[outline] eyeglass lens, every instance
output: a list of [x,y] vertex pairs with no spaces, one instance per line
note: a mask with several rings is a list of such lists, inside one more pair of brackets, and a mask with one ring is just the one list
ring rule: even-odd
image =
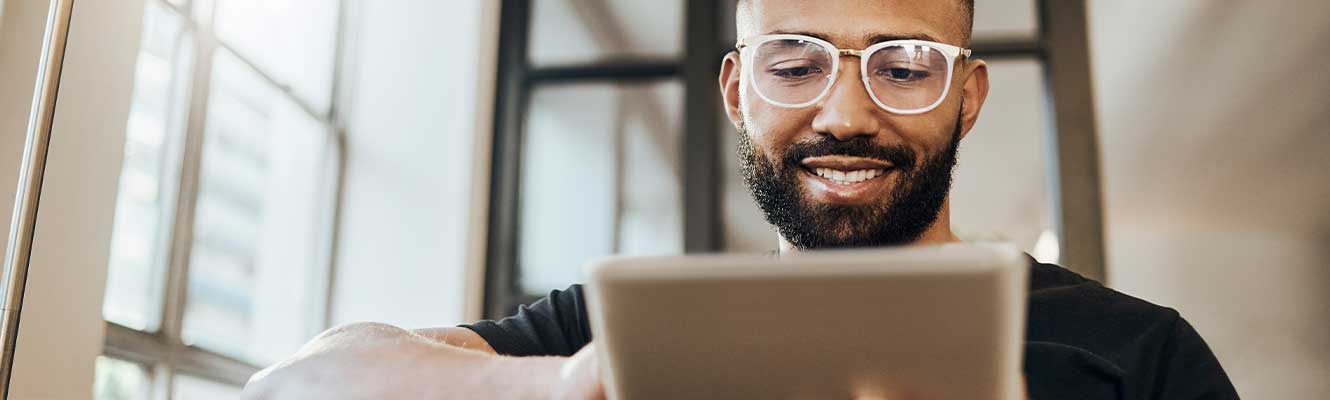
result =
[[[903,111],[910,111],[928,108],[944,95],[950,66],[945,55],[940,50],[930,46],[915,44],[888,45],[866,55],[867,60],[862,72],[873,95],[881,105]],[[801,106],[818,99],[832,83],[836,53],[817,43],[794,39],[780,39],[764,42],[755,48],[751,66],[755,88],[766,100],[785,106]]]

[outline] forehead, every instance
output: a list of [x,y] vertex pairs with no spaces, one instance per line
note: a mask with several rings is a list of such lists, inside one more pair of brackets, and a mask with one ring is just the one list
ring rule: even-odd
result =
[[964,44],[963,30],[968,27],[967,16],[959,0],[749,0],[747,5],[741,6],[737,13],[737,32],[739,38],[775,33],[805,33],[817,36],[843,48],[862,48],[872,44],[874,38],[889,37],[928,39],[960,46]]

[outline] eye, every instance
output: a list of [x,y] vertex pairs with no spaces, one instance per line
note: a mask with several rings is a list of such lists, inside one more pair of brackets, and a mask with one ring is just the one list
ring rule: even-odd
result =
[[902,67],[889,67],[878,70],[878,75],[882,76],[889,80],[901,82],[907,82],[923,80],[929,76],[928,71],[922,70],[914,70]]
[[797,67],[775,68],[770,69],[771,74],[778,77],[790,79],[804,78],[810,76],[820,74],[821,72],[820,68],[813,66],[795,66]]

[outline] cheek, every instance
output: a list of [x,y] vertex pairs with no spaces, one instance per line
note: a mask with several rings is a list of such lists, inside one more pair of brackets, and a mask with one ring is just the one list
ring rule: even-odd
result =
[[812,121],[815,115],[812,107],[796,109],[774,106],[754,96],[755,101],[746,101],[742,106],[742,112],[745,126],[752,142],[758,152],[771,157],[779,154],[791,144],[803,140],[804,135],[812,135]]
[[933,154],[947,147],[950,143],[957,118],[956,110],[941,106],[939,108],[921,115],[893,116],[887,119],[891,130],[898,135],[905,144],[913,148],[922,155]]

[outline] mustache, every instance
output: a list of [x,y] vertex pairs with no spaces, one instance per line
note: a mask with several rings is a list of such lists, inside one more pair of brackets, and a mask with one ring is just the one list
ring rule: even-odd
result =
[[915,167],[916,159],[914,150],[902,145],[883,146],[872,142],[868,136],[860,136],[844,141],[823,135],[819,138],[793,144],[786,152],[782,160],[783,165],[788,168],[799,167],[804,159],[811,157],[839,155],[875,159],[888,162],[903,171],[912,171]]

